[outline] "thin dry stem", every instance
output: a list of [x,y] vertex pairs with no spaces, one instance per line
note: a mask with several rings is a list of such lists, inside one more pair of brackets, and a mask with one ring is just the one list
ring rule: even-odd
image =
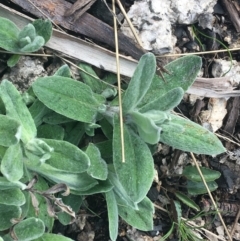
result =
[[[124,137],[123,119],[122,103],[121,92],[121,86],[120,71],[119,56],[118,39],[117,26],[117,22],[115,17],[113,17],[114,25],[115,44],[116,52],[117,78],[118,86],[118,90],[119,96],[118,94],[119,101],[119,105],[120,123],[120,129],[121,141],[122,159],[123,164],[125,161],[125,154]],[[113,13],[116,14],[115,4],[115,0],[112,0]]]
[[215,135],[221,138],[230,142],[239,146],[240,146],[240,144],[239,143],[234,141],[229,138],[216,133],[215,134]]
[[142,43],[135,30],[133,25],[130,20],[129,17],[128,17],[126,12],[122,5],[122,3],[118,0],[116,0],[120,9],[124,16],[134,36],[136,40],[140,47],[141,46],[142,48]]
[[231,232],[231,236],[233,236],[235,230],[236,230],[239,218],[240,218],[240,208],[238,208],[238,212],[235,218],[235,219]]
[[198,164],[195,158],[195,157],[192,152],[190,153],[196,166],[200,176],[203,182],[205,187],[206,187],[208,194],[217,213],[222,224],[225,230],[230,241],[232,241],[232,239],[230,234],[228,230],[222,217],[220,212],[214,199],[212,195],[210,190],[209,189],[204,177]]
[[176,57],[181,56],[194,55],[198,55],[202,54],[202,55],[206,54],[217,53],[225,52],[238,51],[240,50],[240,48],[234,48],[230,49],[216,50],[211,51],[195,52],[190,53],[174,54],[169,54],[156,56],[157,58],[168,57]]

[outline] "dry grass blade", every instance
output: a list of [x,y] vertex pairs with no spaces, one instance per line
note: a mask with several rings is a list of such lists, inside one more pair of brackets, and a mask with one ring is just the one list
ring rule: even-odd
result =
[[221,214],[215,201],[212,195],[210,190],[209,189],[204,177],[196,160],[195,157],[191,151],[191,155],[193,159],[194,163],[195,164],[199,174],[203,182],[205,187],[206,187],[208,194],[216,211],[221,222],[230,241],[232,241],[232,238],[229,232],[223,219]]
[[[119,100],[119,104],[120,124],[121,142],[122,157],[122,161],[124,164],[125,160],[125,155],[124,138],[123,120],[122,104],[121,91],[121,87],[120,70],[119,58],[118,41],[117,25],[117,21],[115,16],[113,17],[114,25],[115,45],[116,53],[116,57],[117,73],[118,91],[119,95],[118,96]],[[115,0],[112,0],[113,11],[114,15],[116,15],[115,2]]]
[[239,51],[240,49],[240,48],[233,48],[231,49],[214,50],[212,51],[194,52],[190,53],[174,54],[170,54],[155,56],[159,58],[168,57],[177,57],[191,55],[198,55],[213,54],[225,52],[231,51],[229,52],[235,51]]
[[120,9],[124,16],[134,36],[136,40],[140,47],[141,46],[142,48],[142,43],[135,30],[133,25],[130,20],[129,17],[128,17],[126,12],[122,5],[122,3],[118,0],[116,0]]

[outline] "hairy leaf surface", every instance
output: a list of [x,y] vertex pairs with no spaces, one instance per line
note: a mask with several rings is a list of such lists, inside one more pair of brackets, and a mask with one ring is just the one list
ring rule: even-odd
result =
[[88,86],[82,83],[72,79],[64,77],[58,76],[52,76],[50,77],[46,77],[38,78],[33,84],[33,88],[34,92],[41,102],[42,102],[49,108],[60,114],[64,115],[69,118],[80,121],[89,123],[93,122],[97,113],[97,109],[102,103],[95,99],[91,90]]
[[119,122],[116,118],[114,122],[113,147],[113,162],[116,173],[120,181],[130,198],[135,202],[140,202],[146,195],[151,186],[153,179],[154,174],[153,159],[150,151],[148,147],[145,142],[128,127],[129,126],[124,125],[124,132],[125,154],[125,163],[122,162],[121,144],[120,135],[120,126]]
[[[168,124],[164,124],[160,125],[162,128],[161,138],[161,142],[162,142],[173,147],[184,151],[193,152],[197,154],[217,155],[226,151],[222,144],[217,137],[206,129],[199,125],[193,122],[178,116],[174,115],[170,115],[171,119]],[[175,130],[177,126],[179,126],[179,130]]]
[[146,197],[139,203],[138,204],[138,210],[132,209],[132,208],[120,205],[118,205],[118,210],[119,214],[127,223],[136,228],[140,230],[145,231],[153,230],[153,218],[154,208],[152,202]]

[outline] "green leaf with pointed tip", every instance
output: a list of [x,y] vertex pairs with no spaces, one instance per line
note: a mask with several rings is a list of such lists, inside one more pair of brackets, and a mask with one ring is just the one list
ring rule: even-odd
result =
[[54,234],[50,233],[46,233],[44,234],[40,238],[33,240],[36,241],[73,241],[73,240],[62,235]]
[[17,206],[13,206],[9,205],[0,204],[0,231],[3,231],[8,229],[9,228],[13,225],[11,221],[11,219],[19,219],[21,216],[21,208]]
[[[122,162],[121,143],[120,136],[120,125],[118,119],[115,119],[114,122],[113,145],[113,162],[116,173],[121,183],[125,189],[130,198],[135,202],[139,202],[145,197],[151,186],[153,180],[154,172],[153,158],[149,149],[145,142],[129,128],[124,124],[124,133],[125,155],[125,163]],[[144,169],[144,174],[142,173]]]
[[[189,194],[192,195],[196,195],[203,194],[207,193],[207,190],[203,182],[196,182],[189,180],[187,182],[187,189]],[[217,189],[218,187],[217,183],[214,181],[210,182],[207,182],[208,187],[211,192]]]
[[13,67],[17,64],[21,57],[21,55],[15,54],[13,55],[9,58],[7,62],[7,66],[11,68],[12,67]]
[[118,208],[116,198],[113,191],[111,190],[105,194],[107,205],[108,215],[109,231],[111,240],[114,241],[117,239],[118,233]]
[[175,201],[171,199],[170,201],[171,205],[171,209],[173,216],[173,221],[178,224],[180,224],[182,216],[182,211],[180,202],[176,201]]
[[22,178],[23,174],[23,156],[20,144],[19,143],[8,147],[8,148],[5,153],[1,162],[1,172],[9,181],[14,182],[18,181]]
[[8,51],[9,51],[13,52],[18,50],[18,34],[20,31],[18,27],[11,21],[5,18],[0,17],[0,47]]
[[[186,166],[183,170],[183,171],[182,175],[186,177],[189,180],[197,182],[202,182],[202,179],[196,167],[197,166]],[[210,168],[200,167],[202,173],[206,182],[210,182],[215,180],[218,179],[221,175],[221,173],[217,171],[209,169]]]
[[133,209],[129,207],[121,206],[123,205],[118,205],[118,210],[120,217],[122,217],[127,223],[136,228],[143,231],[148,231],[153,230],[153,218],[154,208],[152,202],[146,197],[136,206],[138,206],[138,210]]
[[193,56],[187,56],[183,57],[171,62],[164,67],[169,73],[163,73],[164,80],[160,77],[156,75],[154,77],[151,85],[143,99],[139,105],[141,107],[159,98],[159,96],[162,96],[172,89],[180,87],[185,91],[190,87],[196,78],[198,73],[201,68],[202,62],[200,57],[192,55]]
[[101,158],[101,154],[99,150],[94,144],[90,143],[87,148],[86,153],[88,156],[90,160],[90,166],[87,171],[88,174],[94,178],[101,180],[106,180],[108,175],[108,171],[106,162]]
[[57,169],[45,163],[39,164],[38,165],[39,161],[32,159],[30,160],[28,159],[24,160],[24,161],[27,167],[31,170],[35,172],[40,174],[50,180],[56,183],[64,183],[70,187],[68,188],[78,191],[84,191],[89,189],[93,187],[98,184],[98,182],[87,174],[88,173],[72,173]]
[[[206,129],[199,125],[193,122],[178,116],[170,114],[171,121],[168,122],[168,124],[160,125],[162,128],[161,138],[160,141],[175,148],[185,151],[193,152],[197,154],[217,155],[226,151],[222,144],[217,137]],[[182,126],[182,130],[178,131],[174,129],[171,129],[171,123]],[[168,125],[169,128],[165,128],[164,125]]]
[[54,76],[60,76],[64,77],[71,78],[71,71],[68,65],[66,64],[62,65],[54,74]]
[[155,144],[159,142],[160,138],[160,133],[162,129],[161,127],[157,126],[153,120],[146,115],[136,111],[133,111],[129,113],[129,115],[133,123],[136,124],[138,133],[139,135],[146,143],[151,144]]
[[32,24],[35,28],[36,33],[38,36],[42,36],[44,39],[44,41],[45,43],[49,41],[51,37],[52,33],[52,25],[51,21],[47,19],[43,20],[41,19],[37,19],[32,22]]
[[37,134],[38,138],[43,138],[59,140],[63,140],[64,136],[64,128],[58,125],[54,125],[44,124],[46,125],[42,125],[37,128]]
[[143,55],[139,61],[139,62],[131,79],[127,89],[124,95],[123,100],[122,107],[125,114],[132,110],[140,103],[144,96],[147,92],[152,82],[156,69],[156,62],[155,57],[152,53],[148,53]]
[[0,204],[11,205],[17,206],[21,206],[26,202],[25,197],[21,190],[17,188],[14,188],[6,190],[1,190],[0,200]]
[[54,125],[66,123],[73,122],[74,120],[69,118],[65,116],[60,114],[53,111],[52,111],[48,113],[43,117],[42,121],[48,124]]
[[14,119],[20,123],[22,128],[22,132],[21,139],[24,143],[26,143],[30,140],[36,136],[36,129],[35,124],[30,113],[23,100],[20,94],[12,83],[7,80],[3,80],[1,83],[0,88],[0,95],[5,105],[6,109],[6,115]]
[[85,191],[78,191],[72,190],[72,193],[78,195],[91,195],[101,193],[105,193],[113,189],[113,186],[109,180],[108,179],[104,181],[98,180],[98,184],[91,188]]
[[[95,72],[90,65],[84,63],[80,63],[79,66],[79,67],[85,71],[85,72],[84,72],[80,70],[80,75],[86,85],[87,85],[91,88],[93,92],[98,93],[100,94],[107,86],[102,83],[99,79]],[[86,71],[88,73],[85,73]]]
[[74,145],[65,141],[57,140],[45,139],[41,139],[45,142],[55,150],[51,153],[51,157],[46,161],[46,164],[48,164],[53,167],[66,172],[77,173],[81,173],[86,171],[89,167],[90,161],[88,155],[80,149]]
[[21,130],[19,122],[7,116],[3,115],[0,114],[0,145],[6,147],[16,144],[19,140],[21,135]]
[[30,218],[23,220],[15,225],[13,228],[14,235],[15,235],[18,241],[30,241],[37,238],[41,237],[44,233],[45,231],[45,227],[43,222],[41,219],[35,218],[31,217],[33,218]]
[[[62,196],[61,198],[63,203],[68,206],[76,213],[78,212],[82,204],[83,198],[81,196],[77,195],[69,194],[71,195],[66,196]],[[59,221],[64,225],[66,225],[70,224],[73,218],[68,213],[64,212],[57,213]]]
[[39,99],[41,101],[49,108],[56,112],[74,120],[90,123],[94,122],[94,120],[98,111],[98,107],[104,102],[104,99],[102,103],[96,100],[95,96],[91,90],[88,86],[82,83],[72,79],[64,77],[58,76],[53,76],[49,77],[38,78],[32,85],[34,92]]
[[198,205],[191,199],[186,195],[181,192],[178,191],[174,192],[174,193],[178,199],[191,208],[195,209],[196,211],[200,211],[200,209]]
[[160,95],[159,98],[156,99],[145,105],[138,110],[142,113],[153,110],[165,111],[169,111],[176,107],[181,101],[183,97],[184,93],[183,89],[179,87],[177,88],[175,88],[169,91],[165,94],[164,95]]
[[117,200],[118,200],[118,204],[128,207],[131,207],[132,209],[136,209],[137,207],[135,203],[131,200],[126,191],[117,177],[116,174],[109,171],[109,173],[108,178],[111,183],[113,186],[113,190]]

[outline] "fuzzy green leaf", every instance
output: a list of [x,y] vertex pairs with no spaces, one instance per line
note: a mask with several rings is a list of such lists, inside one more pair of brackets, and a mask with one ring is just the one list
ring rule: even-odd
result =
[[67,123],[65,126],[65,133],[64,140],[67,141],[72,144],[78,146],[85,132],[84,125],[84,123],[78,122],[70,122],[72,123]]
[[108,173],[107,166],[106,162],[101,158],[101,154],[99,150],[94,144],[90,143],[87,148],[86,153],[88,156],[90,160],[90,166],[87,171],[88,174],[94,178],[101,180],[106,180],[107,178]]
[[1,191],[0,200],[0,204],[11,205],[17,206],[21,206],[26,202],[25,197],[21,190],[17,188],[12,188],[14,189],[2,190]]
[[33,218],[30,218],[23,220],[17,224],[13,227],[13,231],[18,241],[30,241],[37,238],[41,237],[44,233],[45,231],[45,227],[43,222],[41,219],[35,218],[31,217]]
[[15,66],[17,64],[21,57],[21,55],[15,54],[13,55],[9,58],[7,62],[7,66],[11,68]]
[[84,191],[89,189],[93,187],[99,183],[94,179],[90,177],[87,173],[70,173],[53,167],[48,164],[44,163],[37,165],[37,160],[31,159],[32,160],[26,159],[25,162],[26,166],[31,170],[37,173],[38,173],[56,183],[65,183],[71,189],[78,191]]
[[21,135],[21,130],[19,122],[7,116],[3,115],[0,114],[0,145],[3,146],[8,147],[8,146],[16,144],[19,140]]
[[71,78],[71,71],[68,65],[66,64],[62,65],[54,74],[54,76],[60,76],[64,77]]
[[73,122],[74,120],[69,118],[65,116],[60,114],[53,111],[52,111],[48,113],[43,117],[43,122],[47,123],[48,124],[54,125],[66,123]]
[[99,103],[95,98],[90,88],[86,85],[82,83],[72,79],[64,77],[58,76],[52,76],[50,77],[38,78],[32,85],[34,92],[39,99],[41,101],[49,108],[60,114],[72,119],[84,122],[90,123],[94,122],[97,112],[98,107],[104,102]]
[[184,93],[183,89],[178,87],[179,88],[175,88],[169,91],[165,94],[164,95],[160,95],[159,98],[156,99],[145,105],[138,110],[142,113],[153,110],[166,111],[170,111],[180,103],[183,97]]
[[0,47],[8,51],[14,52],[18,50],[18,35],[20,31],[18,27],[11,21],[5,18],[0,17]]
[[12,226],[13,225],[11,221],[11,219],[16,219],[18,220],[21,216],[21,208],[17,206],[13,206],[9,205],[0,204],[0,231],[2,231],[6,230]]
[[152,202],[146,197],[139,203],[138,204],[138,210],[133,209],[129,207],[121,206],[123,205],[118,205],[118,211],[120,216],[130,225],[140,230],[145,231],[153,230],[153,218],[154,208]]
[[48,114],[48,113],[52,113],[53,111],[45,106],[42,102],[37,99],[36,99],[29,109],[29,113],[30,112],[36,126],[37,127],[42,124],[44,116]]
[[117,202],[113,191],[111,190],[105,194],[106,196],[106,198],[108,213],[109,231],[111,240],[114,241],[117,239],[118,233],[118,211]]
[[[78,212],[82,204],[83,198],[81,196],[77,195],[69,194],[71,195],[66,196],[62,196],[62,201],[65,205],[69,206],[76,214]],[[73,218],[68,213],[64,212],[60,212],[59,214],[58,212],[58,218],[60,222],[64,225],[66,225],[70,224]]]
[[180,224],[182,216],[182,212],[181,205],[178,201],[170,200],[171,202],[170,201],[171,205],[171,209],[173,216],[174,223],[175,222],[177,222],[175,223]]
[[129,113],[129,115],[133,123],[136,124],[138,133],[139,135],[146,143],[151,144],[155,144],[159,142],[160,138],[161,127],[157,126],[154,121],[150,118],[148,118],[148,116],[136,111],[133,111]]
[[20,144],[19,143],[8,147],[8,148],[5,153],[1,162],[1,172],[9,181],[14,182],[18,181],[22,178],[23,174],[23,156]]
[[122,109],[123,107],[123,112],[126,113],[134,109],[140,102],[141,101],[148,90],[152,82],[156,69],[156,63],[155,56],[151,53],[147,53],[142,56],[133,75],[126,91],[123,98]]
[[43,37],[39,36],[36,36],[34,40],[31,42],[27,44],[19,50],[21,51],[19,52],[33,52],[37,51],[43,46],[45,42]]
[[[35,27],[30,23],[25,26],[24,27],[19,33],[18,35],[18,39],[21,40],[23,38],[29,37],[31,42],[32,41],[35,39],[36,35]],[[24,46],[19,46],[22,47]]]
[[33,240],[36,241],[73,241],[73,240],[62,235],[54,234],[50,233],[47,233],[43,234],[40,238]]
[[137,209],[137,207],[135,203],[131,200],[126,191],[117,177],[116,174],[109,171],[109,173],[108,178],[111,183],[113,186],[113,190],[117,200],[118,200],[118,204],[128,207],[131,207],[133,209]]
[[[196,167],[194,166],[186,166],[183,170],[183,171],[182,175],[186,177],[189,180],[197,182],[202,182],[202,179]],[[215,180],[218,179],[221,175],[221,173],[217,171],[209,169],[210,168],[200,167],[202,173],[206,182],[210,182]]]
[[20,94],[12,83],[7,80],[3,80],[1,83],[0,88],[0,95],[5,105],[6,109],[6,114],[17,121],[21,124],[22,130],[21,140],[25,143],[26,143],[30,140],[35,137],[37,132],[36,129],[33,119]]
[[131,199],[135,202],[140,202],[146,195],[151,186],[153,180],[154,172],[153,159],[150,151],[148,147],[144,141],[130,129],[124,124],[124,132],[125,154],[125,163],[122,162],[121,143],[120,136],[120,126],[119,121],[115,119],[114,123],[113,146],[113,162],[116,173],[120,181]]
[[198,205],[191,199],[186,195],[181,192],[177,191],[174,193],[178,199],[191,208],[195,209],[196,211],[200,211],[200,209]]
[[0,176],[0,190],[4,190],[14,188],[18,188],[25,189],[26,187],[26,185],[25,184],[18,181],[19,182],[11,182],[7,179],[4,177]]
[[[160,125],[162,128],[161,138],[160,141],[175,148],[185,151],[192,152],[199,154],[216,155],[222,153],[226,151],[222,144],[217,137],[206,129],[199,125],[195,123],[181,117],[174,115],[170,115],[171,120],[167,124],[165,123]],[[179,131],[176,131],[176,125],[180,125]],[[174,124],[173,128],[170,127]]]
[[67,172],[76,173],[81,173],[86,171],[89,167],[90,161],[88,156],[82,150],[68,142],[59,140],[43,139],[41,139],[45,142],[55,150],[51,153],[51,157],[46,161],[46,164],[48,164],[57,169],[60,170]]
[[170,73],[163,73],[164,80],[160,77],[156,75],[154,77],[151,85],[143,99],[139,105],[139,107],[143,106],[155,100],[164,95],[171,90],[180,87],[185,91],[191,86],[197,76],[197,75],[201,68],[202,62],[200,57],[192,55],[194,56],[187,56],[183,57],[171,62],[165,66],[166,70]]
[[63,140],[64,136],[64,128],[58,125],[54,125],[44,124],[46,125],[42,125],[37,128],[37,134],[38,138],[45,138],[50,139]]
[[91,195],[101,193],[105,193],[113,189],[113,186],[109,180],[108,179],[104,181],[98,180],[98,184],[91,188],[85,191],[78,191],[72,190],[72,193],[78,195]]
[[38,36],[42,36],[44,40],[44,43],[48,42],[50,40],[52,33],[52,26],[51,21],[47,19],[43,20],[42,19],[38,19],[34,21],[33,20],[32,24],[35,28],[36,33]]
[[86,85],[87,85],[91,88],[93,92],[98,93],[100,94],[107,86],[103,84],[104,83],[100,81],[98,76],[97,76],[95,72],[90,65],[84,63],[80,63],[79,66],[80,68],[84,70],[85,72],[82,71],[80,71],[80,75]]
[[[203,194],[207,193],[207,190],[203,182],[196,182],[189,180],[187,182],[187,189],[189,194],[192,195],[196,195]],[[217,183],[214,181],[210,182],[207,182],[208,187],[211,192],[217,189],[218,187]]]

